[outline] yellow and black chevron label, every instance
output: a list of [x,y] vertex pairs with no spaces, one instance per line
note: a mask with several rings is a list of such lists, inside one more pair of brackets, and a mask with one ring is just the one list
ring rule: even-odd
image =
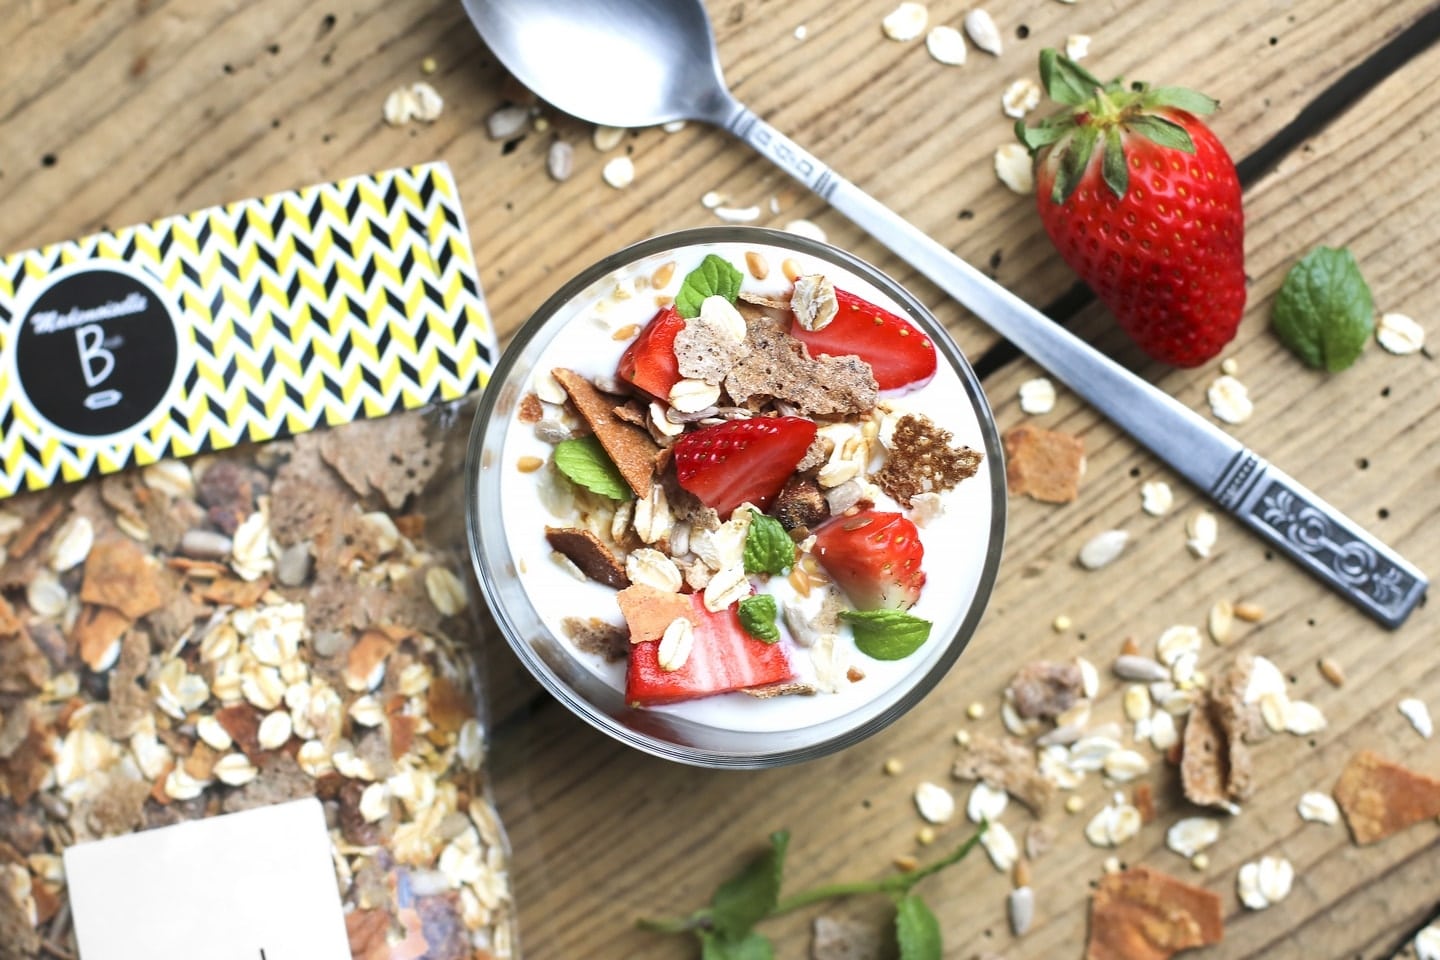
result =
[[173,458],[460,398],[487,383],[496,350],[453,177],[445,164],[426,164],[240,202],[0,258],[0,497]]

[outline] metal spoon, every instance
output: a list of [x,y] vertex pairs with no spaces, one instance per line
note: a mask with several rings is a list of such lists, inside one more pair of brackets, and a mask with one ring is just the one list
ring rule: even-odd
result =
[[676,120],[698,120],[722,127],[757,150],[895,252],[1221,505],[1301,565],[1385,625],[1397,627],[1427,589],[1426,576],[1334,508],[1181,403],[1097,351],[962,260],[805,151],[736,100],[724,83],[711,27],[701,0],[462,0],[470,18],[494,54],[523,84],[560,109],[594,123],[623,127],[649,126]]

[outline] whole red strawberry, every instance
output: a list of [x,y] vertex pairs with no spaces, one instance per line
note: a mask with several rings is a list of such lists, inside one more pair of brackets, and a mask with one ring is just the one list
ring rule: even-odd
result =
[[1121,326],[1152,358],[1178,366],[1194,367],[1216,356],[1235,334],[1245,302],[1241,192],[1234,164],[1221,143],[1197,115],[1212,112],[1217,103],[1204,95],[1182,88],[1104,83],[1074,62],[1047,48],[1039,58],[1043,87],[1065,109],[1031,126],[1017,121],[1016,133],[1033,155],[1038,209],[1053,245],[1117,318]]

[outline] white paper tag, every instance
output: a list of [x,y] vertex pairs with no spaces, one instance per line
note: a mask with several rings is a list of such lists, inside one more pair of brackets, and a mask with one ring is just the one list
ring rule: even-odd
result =
[[308,799],[75,846],[63,853],[79,952],[82,960],[345,960],[351,959],[323,810],[318,800]]

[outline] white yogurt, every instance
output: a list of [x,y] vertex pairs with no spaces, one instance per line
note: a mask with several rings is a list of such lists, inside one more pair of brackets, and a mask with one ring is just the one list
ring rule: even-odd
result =
[[[943,513],[920,526],[927,583],[911,613],[933,623],[926,645],[906,659],[887,662],[870,659],[855,648],[847,625],[841,625],[840,644],[844,660],[864,674],[859,682],[841,682],[839,692],[761,700],[737,692],[650,709],[676,714],[693,722],[736,732],[796,730],[851,714],[870,715],[926,674],[958,632],[981,581],[992,522],[991,465],[987,457],[974,476],[942,495]],[[907,311],[873,284],[830,262],[785,249],[746,243],[713,243],[653,255],[616,271],[573,299],[538,336],[542,350],[533,381],[524,391],[547,395],[540,378],[556,367],[567,367],[588,376],[612,376],[629,339],[614,336],[628,327],[642,328],[657,314],[656,296],[676,294],[684,277],[709,253],[718,254],[743,271],[743,291],[787,297],[791,285],[781,271],[782,260],[794,259],[803,273],[822,273],[836,285],[903,317]],[[566,617],[596,618],[624,626],[613,589],[592,581],[582,581],[552,558],[544,527],[576,525],[573,507],[563,495],[567,483],[547,464],[554,447],[537,437],[533,425],[513,419],[506,430],[500,472],[501,515],[515,571],[547,628],[569,646],[561,625]],[[936,377],[917,390],[885,397],[901,408],[921,412],[954,434],[956,442],[984,451],[984,439],[976,412],[956,372],[947,365],[942,352]],[[625,686],[625,662],[606,664],[601,657],[570,648],[575,660],[621,693]],[[799,681],[816,675],[809,650],[796,643],[780,617],[781,640]],[[755,280],[745,269],[747,251],[763,254],[771,270],[765,281]],[[795,594],[785,577],[772,577],[760,589],[776,596],[778,607]],[[672,279],[662,290],[649,288],[649,277],[669,260],[676,264]],[[543,470],[526,474],[517,465],[526,456],[548,461]],[[875,509],[899,511],[917,517],[882,494]],[[542,482],[551,488],[548,497],[539,494]]]

